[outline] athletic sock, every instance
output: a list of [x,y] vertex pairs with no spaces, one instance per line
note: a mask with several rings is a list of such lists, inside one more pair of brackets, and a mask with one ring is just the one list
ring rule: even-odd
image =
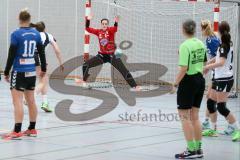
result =
[[22,123],[15,123],[14,130],[14,132],[18,133],[21,132]]
[[206,117],[205,120],[206,121],[208,122],[209,121],[209,117]]
[[30,122],[28,129],[30,130],[35,129],[36,122]]
[[48,96],[46,95],[42,95],[42,99],[43,103],[48,103]]
[[195,151],[196,146],[195,148],[195,142],[193,141],[187,141],[187,147],[189,151]]
[[217,130],[217,124],[212,122],[211,123],[211,129],[216,130]]
[[197,140],[196,142],[195,140],[196,150],[200,150],[202,145],[202,141]]

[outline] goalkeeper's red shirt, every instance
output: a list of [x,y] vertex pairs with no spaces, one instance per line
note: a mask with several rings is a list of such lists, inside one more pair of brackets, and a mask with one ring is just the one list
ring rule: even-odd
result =
[[116,34],[118,27],[116,26],[112,26],[114,27],[108,27],[105,31],[101,29],[97,29],[89,27],[86,28],[86,30],[90,33],[95,34],[98,38],[100,47],[100,51],[98,51],[102,54],[114,54],[114,53],[116,49],[115,40],[115,32]]

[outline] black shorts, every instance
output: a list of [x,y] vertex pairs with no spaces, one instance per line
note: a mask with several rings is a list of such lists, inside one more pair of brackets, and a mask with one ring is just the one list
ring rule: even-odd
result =
[[212,84],[212,89],[216,90],[218,92],[230,92],[233,86],[234,82],[234,81],[232,78],[231,80],[221,81],[214,80]]
[[205,80],[202,74],[200,73],[199,73],[195,75],[185,75],[181,82],[180,81],[179,87],[177,93],[177,101],[178,109],[190,109],[193,107],[195,107],[200,108],[204,93],[205,87]]
[[10,90],[15,89],[19,91],[32,90],[36,89],[35,88],[36,80],[36,72],[19,72],[13,71],[11,75]]

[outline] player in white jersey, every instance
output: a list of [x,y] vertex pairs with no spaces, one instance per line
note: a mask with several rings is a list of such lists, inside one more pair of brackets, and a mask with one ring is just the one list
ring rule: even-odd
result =
[[[240,131],[239,124],[236,119],[232,112],[227,108],[226,103],[228,99],[229,92],[230,92],[234,82],[233,73],[233,51],[232,47],[233,45],[231,39],[230,31],[230,27],[228,23],[224,21],[220,23],[219,28],[219,33],[221,37],[221,44],[218,50],[216,57],[208,62],[208,64],[205,68],[204,71],[206,74],[209,70],[214,69],[215,71],[214,78],[214,82],[212,87],[213,91],[211,92],[210,97],[213,100],[217,102],[217,109],[214,109],[215,106],[211,106],[213,111],[214,110],[218,110],[219,113],[224,116],[228,123],[229,123],[227,128],[224,132],[224,134],[228,135],[232,135],[232,141],[239,141],[240,139]],[[216,132],[212,129],[209,129],[204,131],[203,135],[208,135],[212,132]],[[212,118],[213,112],[210,116],[212,123],[216,123],[217,120]]]
[[[40,33],[42,41],[46,49],[49,43],[52,46],[58,60],[60,66],[61,72],[62,70],[63,72],[64,68],[62,61],[61,51],[57,43],[55,38],[50,34],[45,31],[45,26],[44,22],[39,22],[35,24],[32,24],[32,26],[36,28]],[[39,78],[39,83],[36,88],[36,92],[39,93],[41,93],[42,97],[42,101],[41,108],[42,109],[46,112],[52,112],[52,110],[49,106],[49,103],[47,94],[48,88],[48,84],[49,78],[47,74],[45,74],[45,76]],[[38,69],[39,67],[39,58],[37,57],[35,57],[36,65]]]
[[[220,40],[214,32],[213,29],[211,22],[208,20],[202,20],[201,24],[201,28],[203,36],[206,37],[206,45],[208,53],[208,59],[210,60],[216,56],[218,48],[219,48],[220,44]],[[211,83],[208,84],[207,99],[207,106],[205,120],[202,124],[202,126],[203,130],[212,128],[212,129],[216,130],[217,127],[216,124],[211,124],[214,126],[210,126],[210,122],[209,121],[210,117],[209,113],[215,113],[212,115],[216,120],[217,118],[216,105],[216,101],[212,100],[209,96],[211,94],[212,90],[212,86],[214,74],[214,71],[212,71],[211,74]],[[211,107],[209,111],[208,107],[214,105],[214,107]],[[215,109],[213,110],[211,110],[213,108]]]

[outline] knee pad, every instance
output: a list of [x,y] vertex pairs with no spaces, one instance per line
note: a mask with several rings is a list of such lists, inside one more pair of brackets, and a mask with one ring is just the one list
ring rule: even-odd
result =
[[226,102],[222,102],[217,104],[217,109],[219,113],[225,117],[225,118],[229,115],[230,111],[226,106]]
[[217,110],[216,105],[216,101],[212,100],[213,99],[208,99],[207,102],[207,107],[210,114],[212,114],[216,112]]

